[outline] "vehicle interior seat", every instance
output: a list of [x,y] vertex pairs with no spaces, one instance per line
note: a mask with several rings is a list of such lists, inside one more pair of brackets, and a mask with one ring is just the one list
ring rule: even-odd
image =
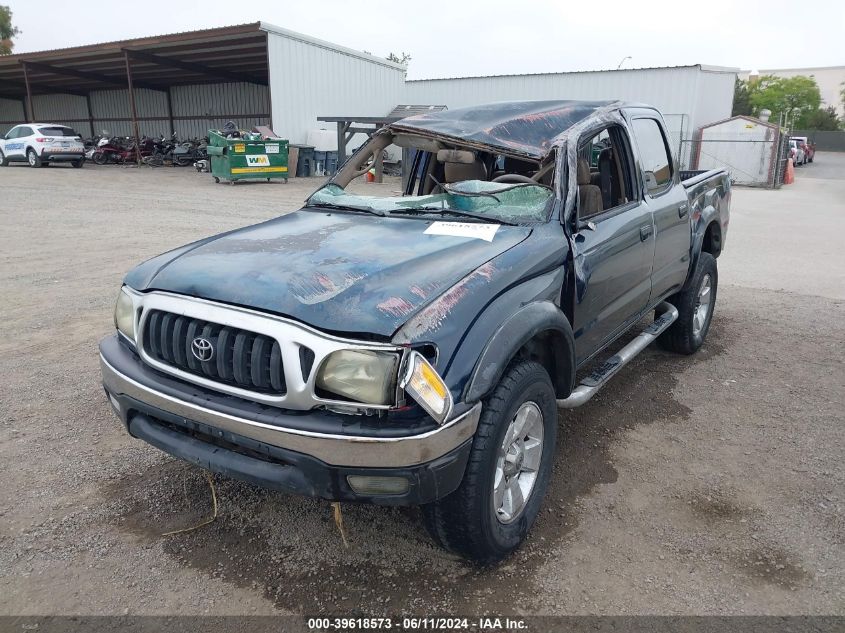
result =
[[444,162],[444,177],[445,183],[455,183],[468,180],[488,180],[486,167],[481,161],[477,159],[471,163]]
[[579,198],[579,214],[583,216],[589,216],[601,212],[604,208],[602,202],[602,193],[600,187],[591,184],[591,174],[589,164],[585,159],[579,159],[577,163],[577,179]]

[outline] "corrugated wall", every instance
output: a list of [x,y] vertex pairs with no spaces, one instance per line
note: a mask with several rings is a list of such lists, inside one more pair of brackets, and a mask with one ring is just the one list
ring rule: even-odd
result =
[[176,135],[180,138],[206,137],[208,129],[220,129],[228,120],[232,120],[240,129],[250,129],[256,125],[270,125],[270,108],[269,87],[248,83],[208,84],[206,85],[180,86],[172,88],[172,102]]
[[[127,136],[133,134],[130,118],[130,111],[128,90],[124,89],[91,92],[90,96],[92,114],[94,122],[94,131],[98,134],[105,130],[114,136]],[[136,110],[139,121],[139,134],[150,136],[168,131],[166,96],[165,92],[143,89],[135,89]],[[159,120],[143,120],[157,117]]]
[[298,40],[286,34],[268,31],[269,66],[272,90],[273,126],[277,133],[295,143],[305,143],[309,129],[324,128],[332,129],[333,124],[318,123],[317,116],[383,116],[404,99],[404,74],[403,69],[362,56],[327,47],[305,40]]
[[0,99],[0,134],[5,135],[6,132],[18,122],[22,122],[25,118],[23,102],[18,100]]

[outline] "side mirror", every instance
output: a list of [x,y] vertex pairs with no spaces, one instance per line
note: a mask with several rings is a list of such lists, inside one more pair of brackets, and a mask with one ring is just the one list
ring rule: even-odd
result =
[[650,171],[645,171],[643,174],[644,179],[644,183],[647,190],[651,190],[657,188],[657,180],[654,172]]

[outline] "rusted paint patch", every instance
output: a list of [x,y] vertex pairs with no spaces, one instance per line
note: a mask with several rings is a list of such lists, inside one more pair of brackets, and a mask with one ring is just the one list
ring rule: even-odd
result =
[[412,294],[424,300],[440,289],[442,283],[436,282],[433,282],[421,285],[412,285],[409,289]]
[[395,338],[401,342],[410,342],[437,330],[475,284],[488,283],[496,273],[496,266],[491,262],[487,262],[455,284],[402,327]]
[[415,310],[415,306],[402,297],[392,297],[378,304],[377,307],[380,311],[393,316],[400,317],[406,316]]
[[346,273],[343,278],[337,281],[322,273],[315,273],[312,279],[304,279],[292,285],[293,293],[302,304],[311,305],[323,302],[336,296],[366,276],[360,273]]

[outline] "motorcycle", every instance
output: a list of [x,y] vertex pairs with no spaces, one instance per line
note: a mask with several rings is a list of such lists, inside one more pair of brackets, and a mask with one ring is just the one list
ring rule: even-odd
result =
[[142,139],[139,150],[129,137],[120,139],[116,137],[108,138],[104,137],[97,143],[97,147],[91,155],[91,160],[98,165],[105,165],[111,163],[121,164],[137,162],[139,157],[143,159],[154,154],[156,150],[155,141],[146,137]]

